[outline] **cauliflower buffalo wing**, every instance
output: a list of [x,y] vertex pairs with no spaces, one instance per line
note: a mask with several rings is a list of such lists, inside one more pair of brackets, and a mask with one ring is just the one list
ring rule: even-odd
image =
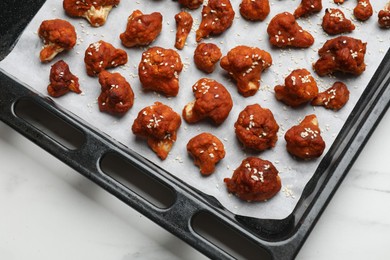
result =
[[222,55],[220,48],[216,45],[212,43],[199,43],[194,52],[194,62],[197,68],[202,71],[206,73],[211,73],[213,72],[215,68],[215,64],[221,59]]
[[309,102],[318,95],[318,89],[317,84],[315,80],[311,75],[309,71],[305,69],[296,69],[289,74],[285,79],[285,86],[279,85],[274,88],[275,94],[276,99],[292,107],[297,107],[305,103]]
[[361,40],[350,37],[344,36],[340,36],[333,39],[326,41],[322,48],[318,51],[320,58],[313,66],[318,75],[322,76],[333,73],[337,71],[358,75],[362,74],[366,67],[364,60],[366,49],[366,43],[363,43]]
[[320,134],[320,129],[318,123],[317,117],[313,114],[305,117],[302,122],[298,125],[294,126],[287,131],[285,135],[286,145],[287,151],[292,155],[298,158],[306,160],[313,159],[321,156],[325,148],[325,143],[322,138]]
[[100,111],[109,113],[115,115],[122,115],[126,113],[133,105],[134,101],[134,94],[132,89],[130,85],[122,75],[118,73],[110,73],[106,71],[99,72],[99,82],[101,86],[101,93],[98,98],[98,103]]
[[150,14],[144,14],[139,10],[135,10],[128,18],[127,26],[125,31],[120,36],[121,41],[124,46],[129,47],[140,46],[144,46],[148,45],[154,41],[160,33],[162,29],[162,23],[163,17],[159,12],[155,12]]
[[245,19],[255,21],[263,21],[267,17],[270,12],[270,7],[269,0],[242,0],[241,4],[240,4],[239,8],[240,13]]
[[38,36],[42,39],[44,44],[43,48],[40,53],[40,58],[41,62],[48,62],[52,60],[57,54],[62,52],[66,50],[71,50],[75,46],[77,38],[76,32],[74,26],[67,21],[59,19],[54,19],[52,20],[46,20],[42,22],[38,30]]
[[278,171],[270,161],[261,159],[256,157],[248,157],[242,161],[241,165],[234,171],[232,178],[225,178],[224,181],[229,192],[234,194],[242,200],[249,202],[256,202],[265,201],[276,195],[281,190],[281,179],[278,174]]
[[369,0],[358,0],[357,6],[353,9],[354,16],[359,20],[361,21],[365,21],[369,19],[373,14],[373,9],[371,4]]
[[53,64],[50,71],[50,83],[47,88],[48,94],[53,97],[59,97],[66,94],[70,91],[80,94],[81,92],[79,88],[79,81],[77,76],[73,75],[70,71],[68,64],[62,60],[61,60]]
[[266,69],[272,65],[272,59],[271,55],[267,52],[260,49],[256,47],[250,47],[241,45],[234,48],[228,52],[226,56],[221,59],[220,66],[228,72],[229,74],[237,83],[238,92],[245,97],[252,96],[257,92],[260,86],[261,73]]
[[279,129],[279,127],[272,113],[269,109],[263,108],[257,104],[249,105],[240,113],[236,122],[234,126],[236,135],[239,141],[247,148],[257,151],[263,151],[270,148],[274,147],[278,139],[277,133]]
[[294,12],[295,19],[296,18],[308,16],[312,14],[320,12],[322,9],[322,0],[301,0],[301,2],[297,9]]
[[175,19],[177,26],[176,36],[175,43],[175,47],[180,50],[183,49],[187,38],[191,30],[193,23],[193,19],[191,15],[187,12],[183,11],[175,15]]
[[140,111],[132,126],[132,131],[134,135],[147,139],[147,142],[149,146],[157,155],[162,160],[166,159],[173,145],[177,138],[177,131],[181,124],[181,120],[180,115],[173,111],[170,107],[159,102],[155,102],[153,105],[146,107]]
[[196,9],[200,7],[202,5],[204,0],[179,0],[178,2],[183,6],[190,9]]
[[144,90],[148,90],[155,91],[169,97],[173,96],[177,96],[179,89],[179,73],[182,71],[183,67],[179,54],[174,50],[170,49],[166,49],[159,47],[151,47],[142,54],[141,61],[138,68],[140,81]]
[[113,7],[118,5],[120,2],[120,0],[63,0],[63,7],[65,11],[69,16],[74,17],[81,17],[86,18],[91,25],[95,27],[99,27],[105,24],[108,16]]
[[344,83],[340,82],[335,82],[332,87],[328,89],[323,92],[319,93],[317,97],[312,100],[311,105],[316,106],[322,106],[328,109],[331,109],[335,111],[339,110],[346,104],[349,99],[349,91],[347,87]]
[[378,16],[378,23],[381,28],[390,28],[390,1],[389,1],[384,8],[384,9],[379,11]]
[[325,32],[331,35],[333,35],[351,32],[351,31],[355,30],[355,26],[350,20],[346,18],[343,12],[339,9],[330,8],[325,10],[325,14],[322,21],[322,27]]
[[187,145],[187,149],[188,153],[192,156],[194,160],[194,164],[200,168],[200,173],[205,176],[211,175],[215,170],[215,165],[221,160],[225,157],[225,152],[223,143],[215,136],[209,133],[202,133],[189,140]]
[[222,124],[228,116],[232,108],[233,104],[231,96],[224,86],[218,82],[212,79],[202,78],[195,84],[194,84],[192,88],[195,96],[195,100],[186,105],[183,110],[183,119],[189,123],[194,123],[206,118],[209,118],[214,124],[218,125]]
[[100,72],[109,68],[113,68],[122,65],[126,64],[128,59],[127,54],[124,50],[116,48],[109,43],[101,40],[100,41],[90,44],[88,48],[86,49],[85,54],[84,60],[86,67],[87,74],[90,76],[97,76]]
[[314,44],[314,39],[312,35],[308,32],[302,29],[297,22],[294,16],[291,13],[285,12],[276,15],[270,22],[268,26],[267,31],[271,45],[281,48],[290,47],[303,48],[307,48]]
[[202,19],[199,27],[196,32],[196,41],[199,42],[204,38],[211,35],[217,35],[221,34],[229,28],[232,24],[234,19],[235,13],[229,0],[209,0],[207,5],[203,6],[202,13]]

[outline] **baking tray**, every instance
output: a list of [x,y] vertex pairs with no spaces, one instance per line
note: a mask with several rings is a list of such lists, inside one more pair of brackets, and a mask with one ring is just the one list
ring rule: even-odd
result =
[[[37,144],[130,206],[209,257],[215,259],[245,258],[250,259],[293,259],[296,255],[318,219],[370,136],[389,106],[390,92],[390,50],[389,50],[347,120],[332,146],[322,160],[313,177],[306,186],[296,207],[289,216],[282,220],[260,219],[235,215],[224,209],[215,199],[196,190],[136,153],[55,104],[52,100],[0,72],[0,119]],[[8,54],[26,26],[45,1],[41,0],[28,0],[23,2],[15,0],[3,0],[0,4],[1,15],[0,34],[0,61]],[[143,179],[147,179],[153,186],[165,191],[153,193],[162,202],[161,194],[168,191],[170,199],[161,205],[151,202],[150,198],[136,188],[125,185],[118,175],[112,175],[104,161],[113,161],[140,173]],[[76,142],[75,147],[66,145],[57,136],[50,133],[50,123],[51,119],[73,129],[78,135]],[[52,118],[41,123],[46,126],[42,128],[28,119],[34,109]]]

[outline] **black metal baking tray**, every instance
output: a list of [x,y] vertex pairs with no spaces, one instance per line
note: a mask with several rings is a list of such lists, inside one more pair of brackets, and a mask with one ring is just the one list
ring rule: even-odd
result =
[[[259,219],[235,215],[226,210],[213,198],[204,194],[189,186],[139,155],[55,104],[52,100],[35,92],[26,86],[0,72],[0,119],[20,133],[52,154],[127,204],[209,257],[215,259],[243,258],[248,259],[293,259],[296,255],[318,219],[389,106],[390,92],[390,50],[389,50],[329,151],[323,158],[313,177],[305,188],[302,196],[294,210],[287,218],[281,220]],[[3,0],[0,4],[1,23],[0,28],[0,61],[9,53],[23,30],[45,1],[41,0],[28,0],[23,2],[15,0]],[[114,161],[114,165],[123,164],[125,169],[138,172],[141,179],[131,181],[131,188],[123,182],[124,174],[111,175],[110,164],[105,162]],[[75,144],[65,145],[50,133],[50,129],[62,129],[63,125],[73,129],[72,140],[76,140]],[[38,126],[28,119],[34,118],[40,120],[40,114],[45,114],[51,118],[42,123],[44,128]],[[149,189],[138,191],[138,185],[146,180],[149,184]],[[147,197],[154,196],[160,203],[155,203]],[[165,200],[162,194],[168,194],[169,199]],[[158,187],[160,192],[153,188]],[[34,109],[39,111],[34,114]]]

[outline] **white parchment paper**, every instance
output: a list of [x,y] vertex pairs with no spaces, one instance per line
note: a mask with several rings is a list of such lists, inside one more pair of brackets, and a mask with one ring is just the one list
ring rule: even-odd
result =
[[[319,78],[310,65],[318,59],[317,51],[327,39],[333,38],[324,33],[320,25],[326,8],[337,8],[332,0],[324,0],[322,13],[298,21],[301,26],[312,33],[316,40],[314,45],[308,49],[281,50],[272,48],[268,42],[266,30],[268,23],[273,16],[284,11],[294,12],[300,1],[285,1],[271,0],[271,13],[264,22],[248,22],[239,15],[239,0],[231,0],[236,16],[232,27],[220,36],[207,39],[204,41],[216,43],[221,49],[224,55],[232,48],[238,45],[256,46],[271,53],[274,63],[262,76],[261,90],[254,97],[244,98],[238,94],[234,83],[218,65],[214,73],[207,75],[197,70],[193,62],[193,53],[196,46],[195,31],[199,24],[201,15],[201,8],[190,12],[194,19],[194,27],[183,50],[178,51],[185,66],[180,76],[180,91],[177,97],[168,99],[155,93],[143,93],[137,74],[143,48],[127,49],[120,44],[119,36],[125,29],[128,17],[134,10],[139,9],[144,13],[161,12],[163,16],[163,31],[152,45],[173,49],[176,29],[174,15],[181,10],[177,1],[165,0],[123,0],[110,14],[106,24],[99,28],[92,28],[86,20],[70,18],[64,13],[61,0],[48,0],[25,30],[14,49],[0,64],[0,69],[40,93],[47,95],[50,67],[56,60],[63,59],[69,64],[71,71],[79,77],[82,95],[70,93],[60,98],[54,99],[56,103],[140,154],[159,165],[188,184],[216,198],[229,210],[234,213],[253,217],[279,219],[287,217],[295,207],[305,186],[313,175],[322,157],[316,160],[303,162],[294,160],[285,149],[284,132],[308,115],[313,113],[317,115],[324,139],[328,150],[390,46],[390,30],[379,30],[377,23],[377,12],[384,7],[386,1],[372,1],[375,13],[369,20],[363,23],[354,20],[357,29],[348,35],[368,42],[366,58],[367,68],[362,76],[342,78],[351,91],[350,100],[342,110],[336,112],[308,105],[297,109],[292,109],[275,100],[273,89],[275,85],[284,83],[284,78],[293,70],[299,68],[307,68],[316,79],[321,91],[331,86],[338,79],[330,77]],[[194,99],[191,89],[192,85],[202,77],[210,77],[224,84],[233,96],[234,107],[227,120],[220,126],[216,127],[206,122],[189,126],[184,120],[178,134],[178,139],[166,160],[162,161],[148,148],[146,142],[136,139],[131,130],[132,123],[141,109],[158,101],[169,105],[180,114],[185,105]],[[136,98],[134,107],[124,116],[119,118],[100,112],[96,101],[101,89],[97,79],[87,76],[83,60],[85,51],[89,44],[102,39],[128,52],[129,60],[126,65],[109,71],[119,71],[130,83],[135,93]],[[283,187],[281,192],[267,202],[257,203],[243,202],[227,192],[223,179],[230,176],[244,158],[253,155],[272,161],[280,172]],[[247,105],[257,103],[264,107],[271,109],[280,127],[278,141],[274,149],[254,154],[246,153],[236,138],[234,132],[234,124],[239,114]],[[36,33],[42,21],[56,18],[66,19],[77,28],[78,42],[74,49],[58,56],[50,64],[41,64],[38,57],[43,44]],[[224,143],[227,153],[226,157],[218,165],[215,173],[208,177],[202,177],[191,159],[186,152],[186,145],[189,139],[203,131],[208,131],[219,137]],[[353,19],[353,8],[357,1],[348,1],[340,7],[348,19]]]

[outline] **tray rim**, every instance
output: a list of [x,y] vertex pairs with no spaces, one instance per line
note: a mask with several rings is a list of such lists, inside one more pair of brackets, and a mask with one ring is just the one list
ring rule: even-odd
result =
[[[107,178],[97,166],[95,161],[89,163],[78,161],[71,161],[84,154],[89,145],[94,145],[101,149],[97,154],[96,160],[109,151],[118,152],[126,157],[131,156],[135,163],[140,157],[120,143],[108,138],[85,122],[59,107],[49,99],[12,79],[0,71],[0,91],[1,95],[0,104],[1,112],[0,119],[20,133],[109,192],[148,217],[158,224],[210,257],[227,259],[231,257],[206,241],[199,242],[191,230],[178,230],[171,226],[166,226],[165,222],[155,216],[163,211],[156,210],[149,212],[137,207],[134,202],[129,201],[128,195],[118,184]],[[313,227],[345,176],[389,106],[389,95],[379,95],[385,93],[389,93],[390,53],[390,48],[379,67],[386,67],[388,71],[382,71],[383,82],[378,82],[378,70],[374,75],[369,84],[373,83],[376,87],[366,89],[353,110],[347,121],[352,117],[354,119],[362,117],[362,113],[357,109],[357,105],[366,98],[365,93],[375,91],[376,98],[365,111],[372,120],[364,118],[357,123],[362,126],[350,136],[349,144],[353,147],[353,151],[348,154],[343,154],[336,159],[340,161],[333,173],[327,175],[323,186],[317,188],[315,195],[316,199],[307,207],[301,219],[295,219],[295,223],[304,219],[298,228],[287,237],[275,241],[260,239],[255,235],[251,234],[247,229],[241,230],[243,235],[261,244],[277,259],[291,259],[296,255]],[[30,99],[65,121],[73,124],[84,132],[88,143],[77,151],[69,151],[58,145],[51,137],[30,125],[16,115],[13,109],[16,103],[23,98]],[[178,185],[176,177],[162,178],[163,174],[148,173],[164,183],[174,184],[175,188],[180,190],[178,200],[186,200],[183,191],[193,193],[191,196],[199,201],[193,205],[191,210],[198,209],[200,201],[203,206],[202,210],[210,208],[226,221],[226,217],[240,217],[233,214],[228,214],[217,207],[206,198],[188,190],[189,186],[185,182]],[[140,200],[139,195],[131,194],[131,199],[144,206],[145,201]],[[232,224],[241,229],[240,222]],[[363,135],[363,139],[357,140],[358,134]],[[184,224],[181,228],[185,229],[189,228]],[[349,159],[347,163],[341,159]],[[14,89],[14,85],[21,86]],[[152,169],[160,173],[161,170]],[[377,110],[376,114],[371,112]],[[87,134],[83,130],[88,130]]]

